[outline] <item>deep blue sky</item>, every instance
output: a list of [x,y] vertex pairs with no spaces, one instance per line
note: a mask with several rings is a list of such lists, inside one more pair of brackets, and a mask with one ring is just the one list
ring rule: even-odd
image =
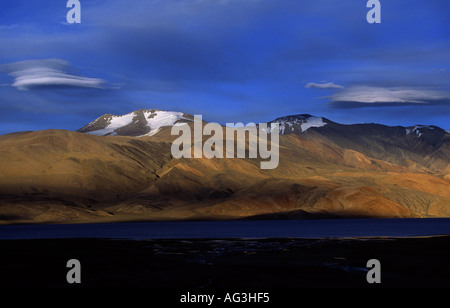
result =
[[450,130],[450,0],[381,0],[382,24],[369,24],[366,20],[366,0],[87,0],[81,0],[81,24],[67,24],[66,19],[66,0],[31,1],[1,0],[0,5],[0,134],[18,131],[54,128],[76,130],[104,113],[123,114],[142,108],[181,111],[192,114],[202,114],[204,119],[211,122],[265,122],[284,115],[308,113],[345,124],[374,122],[390,125],[432,124]]

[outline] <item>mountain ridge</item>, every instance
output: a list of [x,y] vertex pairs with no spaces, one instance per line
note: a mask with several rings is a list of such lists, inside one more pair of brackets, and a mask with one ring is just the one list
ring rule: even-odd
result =
[[[372,123],[348,124],[340,124],[323,117],[319,117],[308,114],[298,114],[279,117],[267,123],[268,127],[273,123],[279,124],[280,135],[287,135],[292,134],[301,135],[306,133],[305,138],[320,140],[323,144],[331,144],[349,150],[354,150],[371,158],[407,166],[419,164],[417,170],[426,171],[437,171],[444,172],[450,170],[446,157],[450,135],[444,130],[434,125],[394,126]],[[185,113],[152,109],[141,109],[119,117],[134,115],[134,118],[130,119],[122,126],[115,129],[115,135],[143,137],[144,136],[155,136],[163,130],[182,123],[188,123],[193,121],[194,116]],[[136,126],[134,119],[144,116],[153,117],[158,116],[158,113],[169,114],[170,121],[161,121],[148,132],[142,134],[142,123]],[[77,131],[100,135],[108,125],[104,125],[93,131],[86,127],[95,126],[97,120],[109,115],[105,114]],[[167,130],[163,136],[163,140],[170,140]],[[111,130],[104,135],[112,135]],[[132,127],[137,128],[134,132]],[[348,151],[347,156],[351,156]]]
[[[160,113],[171,115],[175,117],[174,121],[160,122],[158,128],[165,126],[172,126],[180,121],[181,123],[193,121],[194,116],[186,113],[175,111],[167,111],[156,109],[141,109],[122,115],[104,114],[76,131],[79,132],[90,133],[98,135],[102,135],[100,133],[96,133],[96,131],[105,129],[111,123],[107,119],[116,118],[124,118],[133,114],[133,117],[118,127],[114,127],[114,129],[119,129],[138,122],[140,117],[143,116],[150,119],[156,116]],[[376,123],[364,123],[342,124],[332,121],[326,118],[308,114],[296,114],[294,115],[281,116],[265,123],[269,124],[273,123],[277,123],[281,125],[292,125],[296,123],[305,124],[309,124],[308,127],[323,127],[329,123],[333,125],[351,126],[352,125],[378,125],[386,127],[399,127],[404,129],[406,135],[414,133],[419,137],[423,134],[421,130],[437,129],[441,133],[446,134],[450,134],[448,131],[437,126],[417,124],[409,126],[392,126]],[[139,132],[134,133],[122,134],[118,131],[113,135],[132,136],[143,136],[147,134],[139,135]],[[104,135],[111,135],[112,132],[109,131],[104,133]],[[318,121],[315,123],[308,123],[311,121]],[[302,129],[300,132],[306,131],[308,129]]]
[[[0,136],[0,198],[0,223],[60,223],[159,220],[212,219],[240,219],[250,217],[316,218],[367,217],[450,217],[450,134],[435,126],[387,126],[379,124],[365,124],[343,125],[324,118],[303,114],[277,118],[272,121],[285,125],[285,133],[280,135],[280,165],[272,170],[259,169],[259,159],[241,158],[220,159],[216,158],[176,159],[171,156],[171,144],[175,137],[170,134],[171,126],[183,123],[193,125],[192,116],[185,114],[169,114],[153,109],[142,109],[138,112],[129,113],[124,125],[129,130],[107,127],[111,122],[105,121],[97,126],[90,124],[92,131],[106,130],[106,136],[61,130],[51,130],[16,133]],[[131,133],[134,127],[149,126],[141,137],[119,135]],[[151,127],[156,117],[158,124],[173,124]],[[169,116],[159,118],[158,112]]]

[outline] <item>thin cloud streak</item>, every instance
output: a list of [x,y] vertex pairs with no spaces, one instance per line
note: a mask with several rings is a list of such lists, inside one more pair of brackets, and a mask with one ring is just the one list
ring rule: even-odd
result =
[[344,87],[340,85],[334,84],[333,82],[329,82],[327,83],[321,83],[323,84],[315,83],[309,83],[304,87],[307,88],[326,89],[343,89]]

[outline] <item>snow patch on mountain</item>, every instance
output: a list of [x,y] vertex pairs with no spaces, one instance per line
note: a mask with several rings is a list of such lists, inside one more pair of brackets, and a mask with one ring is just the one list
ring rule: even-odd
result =
[[324,122],[322,117],[311,117],[307,119],[307,122],[301,124],[302,132],[304,132],[308,130],[309,128],[314,127],[322,127],[326,125],[326,123]]
[[159,131],[161,127],[168,126],[173,126],[179,119],[190,120],[183,117],[183,112],[157,111],[153,112],[147,111],[143,113],[147,122],[147,126],[152,130],[144,136],[151,136],[155,134]]
[[405,128],[406,135],[412,134],[416,134],[417,137],[421,137],[423,134],[423,129],[435,129],[435,127],[427,125],[414,125],[416,126],[412,127]]
[[[281,135],[291,133],[297,130],[301,132],[306,132],[309,128],[316,127],[322,127],[327,124],[322,117],[317,117],[309,115],[300,115],[296,116],[290,116],[279,118],[270,123],[279,123],[279,131]],[[270,133],[270,128],[268,130]]]
[[[111,116],[110,121],[109,119],[109,124],[103,129],[87,132],[88,134],[97,135],[117,135],[114,131],[114,130],[128,125],[132,123],[133,119],[136,116],[133,112],[122,116]],[[88,125],[90,125],[94,122],[92,122]]]

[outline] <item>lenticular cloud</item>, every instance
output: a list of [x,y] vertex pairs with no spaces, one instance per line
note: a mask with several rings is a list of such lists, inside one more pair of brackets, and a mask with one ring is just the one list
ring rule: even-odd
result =
[[67,73],[71,68],[70,64],[66,61],[59,59],[46,59],[42,60],[30,60],[17,62],[6,64],[1,66],[1,70],[5,72],[9,75],[15,78],[14,82],[10,85],[20,90],[29,90],[33,88],[52,87],[64,87],[87,88],[104,88],[105,81],[98,78],[90,78]]
[[349,102],[363,104],[378,104],[382,103],[387,104],[432,104],[438,102],[450,100],[450,93],[448,92],[422,89],[402,88],[389,88],[365,86],[354,86],[335,93],[329,97],[332,102],[338,103]]

